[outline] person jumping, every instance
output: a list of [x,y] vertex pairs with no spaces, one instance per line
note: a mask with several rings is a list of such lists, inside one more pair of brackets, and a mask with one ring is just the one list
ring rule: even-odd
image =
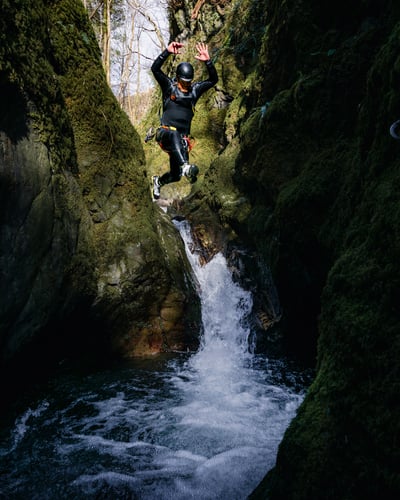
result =
[[208,80],[193,83],[194,67],[188,62],[181,62],[176,69],[176,77],[172,80],[160,69],[170,54],[179,54],[183,44],[174,41],[156,58],[152,65],[151,70],[162,91],[163,109],[160,126],[156,132],[156,140],[163,150],[169,154],[170,160],[170,171],[161,176],[153,175],[153,197],[157,200],[160,196],[160,190],[163,185],[179,181],[182,175],[186,176],[192,184],[197,180],[198,166],[189,164],[190,139],[189,139],[190,129],[196,103],[203,93],[214,86],[218,80],[217,72],[210,58],[207,45],[203,43],[196,43],[197,52],[196,59],[205,63],[208,71]]

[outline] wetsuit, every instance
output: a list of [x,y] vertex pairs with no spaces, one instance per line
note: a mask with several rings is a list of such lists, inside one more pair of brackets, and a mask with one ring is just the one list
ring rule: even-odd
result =
[[160,186],[173,182],[179,181],[182,174],[181,169],[182,165],[188,162],[189,158],[188,137],[190,133],[191,122],[194,114],[194,106],[203,93],[214,86],[218,80],[218,76],[214,65],[211,60],[205,62],[208,72],[208,79],[206,80],[194,83],[188,90],[188,92],[183,92],[178,88],[176,79],[171,79],[162,71],[161,67],[170,54],[169,50],[164,50],[155,60],[151,68],[153,74],[162,89],[163,111],[161,118],[161,125],[156,134],[156,139],[160,146],[170,155],[170,171],[161,176],[159,180]]

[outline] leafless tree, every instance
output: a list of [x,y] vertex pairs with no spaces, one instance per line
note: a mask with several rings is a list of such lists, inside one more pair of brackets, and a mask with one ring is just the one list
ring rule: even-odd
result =
[[95,30],[99,45],[102,52],[103,64],[108,82],[122,106],[131,118],[138,115],[137,111],[132,107],[137,107],[142,101],[132,97],[146,91],[151,84],[148,74],[148,69],[155,55],[165,47],[164,37],[167,32],[166,12],[167,0],[84,0],[84,4]]

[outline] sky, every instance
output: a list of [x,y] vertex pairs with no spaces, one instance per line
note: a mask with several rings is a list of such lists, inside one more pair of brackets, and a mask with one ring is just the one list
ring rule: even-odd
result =
[[[129,82],[129,94],[131,95],[137,91],[138,68],[139,70],[140,91],[144,91],[155,85],[150,70],[150,66],[157,55],[161,52],[162,48],[153,26],[145,17],[148,17],[157,24],[161,33],[165,46],[168,42],[169,33],[165,0],[126,0],[125,13],[126,20],[124,24],[114,32],[111,41],[113,53],[119,53],[112,63],[111,84],[114,93],[117,94],[121,81],[125,82]],[[122,74],[122,63],[127,55],[132,31],[132,21],[134,24],[134,42],[132,48],[132,58],[129,65],[130,70],[130,74]],[[140,6],[140,10],[134,8],[135,4]],[[138,63],[138,51],[140,54],[140,62]],[[146,15],[141,15],[140,11],[143,11]]]

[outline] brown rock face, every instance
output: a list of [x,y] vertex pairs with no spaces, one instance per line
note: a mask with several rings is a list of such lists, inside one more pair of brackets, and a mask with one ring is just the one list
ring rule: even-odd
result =
[[114,349],[122,353],[126,357],[147,356],[157,354],[163,352],[179,352],[197,349],[199,344],[199,326],[198,321],[199,307],[195,296],[191,298],[192,302],[179,290],[173,289],[166,296],[160,307],[159,311],[157,307],[153,307],[145,324],[141,326],[135,326],[123,337],[117,336],[114,341]]

